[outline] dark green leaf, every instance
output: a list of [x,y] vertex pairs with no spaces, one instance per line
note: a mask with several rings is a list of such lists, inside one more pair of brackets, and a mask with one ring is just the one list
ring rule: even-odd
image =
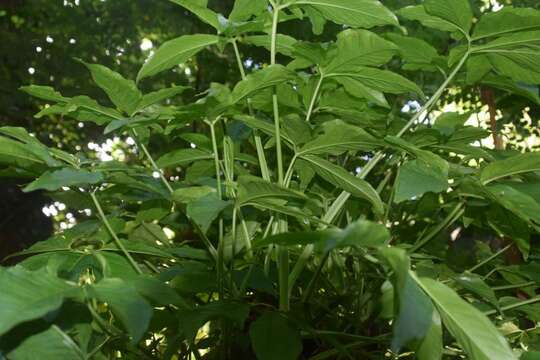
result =
[[65,168],[52,172],[48,171],[24,188],[25,193],[41,189],[51,191],[55,191],[61,189],[62,187],[83,186],[97,184],[105,180],[101,172],[92,172],[84,170]]
[[157,160],[157,165],[161,168],[176,166],[188,165],[190,163],[195,162],[201,160],[206,160],[214,158],[211,153],[197,149],[180,149],[164,155]]
[[415,199],[428,192],[439,193],[448,190],[448,166],[443,169],[421,159],[406,161],[405,163],[399,167],[399,172],[396,180],[394,200],[397,203],[408,200]]
[[86,357],[73,339],[69,336],[57,326],[53,325],[48,329],[42,332],[36,333],[23,340],[15,349],[7,354],[7,358],[14,360],[32,360],[36,359],[43,360],[85,360]]
[[378,194],[368,182],[359,178],[354,176],[341,167],[321,158],[311,155],[306,155],[301,158],[306,161],[315,171],[319,175],[327,181],[357,197],[365,198],[372,203],[375,212],[382,213],[384,206]]
[[296,74],[281,65],[271,65],[271,66],[247,76],[245,80],[239,82],[235,87],[232,93],[232,102],[237,103],[242,100],[258,91],[295,79]]
[[156,51],[147,61],[140,70],[137,77],[137,82],[144,78],[151,76],[185,62],[193,56],[207,47],[218,43],[219,39],[216,35],[197,34],[195,35],[186,35],[166,42],[160,47]]
[[98,64],[90,64],[82,62],[90,71],[93,79],[98,86],[103,89],[114,104],[121,110],[131,115],[137,108],[140,101],[141,101],[142,95],[133,81],[125,79],[123,76],[118,73],[113,71],[106,67]]
[[4,291],[0,292],[0,330],[0,335],[4,334],[16,325],[23,322],[40,318],[60,307],[66,297],[79,297],[81,294],[81,289],[77,287],[51,275],[44,271],[31,272],[20,267],[6,268],[0,267],[0,283],[3,289],[9,289],[9,291]]
[[454,0],[450,1],[444,0],[425,0],[423,4],[425,9],[429,14],[446,20],[456,25],[466,33],[468,33],[472,24],[473,14],[468,0]]
[[507,177],[530,172],[540,171],[540,153],[536,152],[529,153],[526,153],[510,157],[508,159],[496,161],[491,163],[481,170],[480,179],[483,184],[487,184],[493,181]]
[[511,350],[506,340],[489,319],[478,310],[461,298],[451,289],[445,285],[432,279],[424,278],[416,280],[422,288],[433,301],[440,314],[445,326],[456,339],[466,353],[471,359],[480,360],[511,360],[517,358]]
[[197,223],[201,228],[203,232],[207,231],[212,223],[224,209],[230,205],[230,202],[219,199],[216,193],[211,193],[191,202],[187,206],[187,215]]
[[274,312],[266,312],[254,322],[252,324],[249,332],[252,345],[258,360],[296,360],[302,352],[302,343],[299,332],[296,328],[292,327],[290,323],[281,314]]

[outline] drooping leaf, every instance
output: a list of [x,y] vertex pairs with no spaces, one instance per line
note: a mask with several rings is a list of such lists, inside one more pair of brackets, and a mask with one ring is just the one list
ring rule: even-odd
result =
[[299,331],[295,328],[280,314],[276,312],[266,312],[254,322],[251,324],[249,332],[251,343],[258,360],[296,360],[302,351],[302,342],[300,336]]
[[102,88],[114,104],[121,110],[131,115],[137,108],[140,101],[141,101],[142,95],[133,81],[125,79],[123,76],[102,65],[96,64],[91,64],[81,61],[89,70],[95,83],[101,88]]
[[193,341],[198,331],[203,325],[209,321],[215,320],[226,319],[234,323],[238,326],[243,326],[244,323],[249,314],[249,305],[244,303],[240,303],[229,301],[215,301],[205,305],[197,307],[191,310],[182,311],[179,316],[182,320],[179,327],[186,337],[190,342]]
[[33,85],[28,86],[24,86],[20,88],[20,90],[32,96],[43,100],[57,102],[66,102],[68,99],[51,87],[47,86]]
[[245,80],[239,82],[235,87],[232,93],[232,103],[237,103],[256,92],[285,82],[290,81],[295,79],[296,74],[281,65],[271,65],[271,66],[247,76]]
[[532,152],[510,157],[508,159],[496,161],[489,164],[484,168],[482,170],[480,174],[480,180],[484,185],[503,178],[530,172],[540,171],[540,153],[536,152]]
[[454,32],[458,30],[458,25],[453,24],[453,23],[438,17],[428,14],[425,9],[423,5],[417,5],[413,6],[408,6],[401,9],[397,12],[399,15],[409,20],[415,20],[421,22],[424,26],[436,29],[443,31]]
[[229,20],[237,22],[240,21],[245,21],[254,15],[258,15],[262,13],[268,9],[268,4],[266,0],[235,0],[233,8],[229,16]]
[[372,203],[375,212],[382,213],[384,206],[378,194],[368,182],[359,178],[354,176],[341,167],[319,157],[311,155],[305,155],[300,158],[304,160],[315,170],[315,172],[327,181],[357,197],[365,198]]
[[428,43],[423,40],[416,38],[393,33],[385,35],[397,46],[400,55],[404,61],[403,70],[420,70],[436,71],[437,69],[433,62],[439,57],[436,49]]
[[313,140],[307,143],[298,151],[297,155],[301,156],[306,154],[319,155],[324,154],[339,155],[346,151],[370,151],[380,146],[382,142],[366,132],[362,128],[350,125],[340,120],[328,121],[323,125],[324,133]]
[[421,159],[407,161],[399,167],[398,175],[396,179],[394,201],[397,203],[419,197],[428,192],[439,193],[448,190],[448,167],[442,169]]
[[507,360],[518,359],[511,350],[506,340],[502,335],[485,315],[461,298],[451,289],[447,286],[434,280],[426,278],[416,279],[420,286],[432,300],[440,314],[445,326],[454,337],[469,357],[476,360]]
[[219,15],[207,7],[207,0],[169,0],[183,7],[191,12],[201,19],[202,21],[211,26],[215,29],[218,30],[220,26],[218,16]]
[[[294,51],[294,47],[297,42],[297,40],[290,36],[282,34],[277,34],[276,41],[276,52],[285,55],[292,56]],[[263,47],[270,51],[271,47],[271,38],[267,35],[250,35],[245,37],[241,40],[248,44],[260,47]]]
[[347,72],[351,67],[353,70],[358,66],[377,66],[387,63],[393,56],[397,54],[397,47],[392,43],[380,37],[374,33],[366,30],[360,30],[348,29],[337,35],[337,51],[331,62],[324,68],[324,73],[341,72]]
[[424,338],[418,347],[416,354],[419,360],[438,360],[442,359],[443,353],[443,335],[442,322],[439,314],[437,310],[433,309],[431,326],[430,327]]
[[498,203],[522,219],[529,223],[536,224],[540,224],[540,204],[530,195],[515,188],[509,184],[493,184],[495,185],[490,185],[485,188],[492,200]]
[[497,308],[499,308],[499,303],[494,291],[486,284],[482,277],[476,274],[470,273],[464,273],[459,276],[455,278],[456,282],[464,288],[479,296],[490,303]]
[[157,91],[149,93],[144,95],[141,100],[137,107],[138,111],[146,108],[150,106],[174,97],[186,91],[190,87],[182,86],[176,86],[168,88],[162,89]]
[[70,297],[77,297],[81,296],[81,289],[49,274],[43,271],[29,271],[21,267],[6,268],[0,267],[0,283],[4,289],[10,290],[0,292],[0,331],[0,335],[5,333],[18,324],[43,317],[50,312],[60,308],[65,298]]
[[324,18],[341,25],[348,25],[353,27],[368,28],[383,25],[398,25],[397,19],[391,11],[383,6],[379,1],[373,0],[296,0],[291,4],[307,9],[312,8]]
[[160,47],[156,51],[141,68],[137,76],[137,82],[147,77],[151,76],[185,62],[193,56],[207,47],[218,43],[219,39],[216,35],[197,34],[195,35],[186,35],[166,42]]
[[425,0],[423,4],[426,11],[429,14],[446,20],[456,25],[466,33],[469,32],[472,25],[473,14],[468,0],[454,0],[450,1],[442,0]]
[[410,275],[410,261],[406,252],[401,249],[387,247],[379,250],[384,259],[387,261],[394,273],[395,303],[399,304],[396,308],[396,314],[393,326],[393,332],[392,347],[393,351],[398,352],[402,347],[415,340],[418,341],[423,339],[428,333],[433,323],[433,312],[435,311],[430,301]]
[[54,171],[49,171],[45,173],[24,188],[25,193],[41,189],[51,191],[55,191],[61,189],[62,187],[81,186],[93,185],[101,182],[105,179],[101,172],[92,172],[85,170],[66,168]]
[[38,358],[41,360],[55,360],[59,359],[66,360],[85,360],[86,356],[73,339],[69,336],[56,325],[53,325],[45,331],[33,334],[25,339],[13,350],[6,354],[7,358],[15,360],[29,360]]
[[437,118],[432,126],[443,134],[449,136],[455,132],[456,128],[464,126],[466,121],[470,118],[470,113],[461,114],[453,112],[445,112],[437,117]]
[[384,93],[399,94],[409,92],[423,96],[423,92],[416,84],[400,75],[390,71],[367,67],[360,67],[355,67],[354,71],[344,72],[333,72],[325,76],[335,78],[340,77],[344,77],[352,79],[359,82],[369,88],[380,91]]
[[321,253],[325,253],[331,250],[339,248],[350,247],[364,248],[368,247],[375,248],[385,245],[390,239],[390,234],[384,225],[361,219],[352,223],[344,229],[329,229],[317,231],[303,232],[285,233],[269,236],[253,244],[258,247],[266,246],[272,244],[283,246],[306,245],[314,244],[314,249]]
[[224,209],[230,205],[230,202],[219,199],[216,193],[211,193],[191,202],[187,206],[187,215],[197,223],[201,228],[203,232],[207,231],[212,223]]
[[156,161],[157,165],[161,168],[176,166],[186,165],[195,161],[212,159],[213,155],[210,153],[202,150],[189,148],[191,149],[180,149],[164,155]]
[[137,343],[142,338],[148,327],[152,314],[152,308],[148,302],[138,294],[133,285],[123,280],[114,278],[106,278],[96,284],[86,287],[89,295],[109,305],[113,313],[123,325],[132,338],[132,343]]
[[256,203],[260,200],[269,199],[299,199],[303,200],[307,199],[305,195],[301,193],[269,182],[259,178],[248,176],[242,176],[238,178],[239,189],[238,187],[237,201],[240,206],[251,203]]
[[184,203],[189,203],[193,201],[197,200],[211,193],[217,193],[217,189],[207,186],[201,186],[197,187],[189,187],[176,189],[172,195],[173,200],[177,202]]
[[476,40],[488,37],[501,36],[513,32],[531,30],[540,28],[540,11],[529,8],[515,8],[510,6],[506,6],[498,12],[491,12],[483,14],[474,29],[472,38]]

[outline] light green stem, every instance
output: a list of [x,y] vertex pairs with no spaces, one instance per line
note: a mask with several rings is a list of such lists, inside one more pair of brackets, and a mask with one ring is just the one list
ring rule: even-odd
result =
[[469,269],[468,272],[473,272],[491,261],[492,260],[496,258],[508,250],[512,247],[512,244],[509,244],[491,256],[485,259],[479,263]]
[[[267,181],[270,181],[270,174],[261,138],[257,130],[254,130],[254,137],[258,159],[262,177]],[[233,39],[232,42],[238,67],[241,75],[242,80],[246,80],[246,75],[242,60],[237,44],[236,39]],[[248,110],[251,116],[253,116],[253,110],[251,104],[251,100],[249,97],[247,100]]]
[[133,258],[129,252],[122,243],[113,229],[104,213],[99,201],[95,195],[95,193],[91,192],[90,195],[92,199],[97,210],[101,220],[113,238],[113,239],[118,247],[126,257],[134,269],[138,274],[143,274],[143,273],[136,261]]
[[[524,306],[529,305],[540,302],[540,296],[533,298],[523,301],[505,306],[501,307],[500,310],[502,312],[510,310]],[[499,313],[499,310],[493,310],[485,311],[484,314],[488,316],[491,315],[495,315],[493,314]]]
[[314,91],[306,116],[306,122],[310,123],[309,122],[311,118],[316,101],[322,84],[324,79],[324,75],[320,70],[320,76]]

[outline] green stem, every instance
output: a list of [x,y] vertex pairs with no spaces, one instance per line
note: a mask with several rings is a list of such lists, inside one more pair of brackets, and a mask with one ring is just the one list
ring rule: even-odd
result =
[[[146,146],[139,141],[137,132],[133,129],[132,133],[135,140],[137,144],[141,149],[150,163],[153,170],[159,173],[162,182],[171,195],[174,191],[169,182],[165,177],[163,173],[156,163],[146,147]],[[191,218],[187,217],[193,227],[195,231],[199,235],[206,247],[209,253],[215,262],[217,259],[217,251],[208,238],[202,230]]]
[[492,260],[496,258],[508,250],[512,247],[512,244],[509,244],[491,256],[485,259],[479,263],[469,269],[468,272],[473,272],[486,264]]
[[[469,52],[467,52],[455,68],[431,98],[424,105],[410,120],[397,135],[397,137],[401,137],[416,123],[423,113],[430,110],[433,105],[435,105],[444,92],[446,88],[456,76],[465,63],[469,56]],[[349,198],[351,194],[345,191],[343,191],[330,206],[323,218],[324,223],[332,223],[335,219]],[[304,249],[293,269],[288,281],[294,283],[302,271],[313,252],[313,245],[307,245]],[[384,157],[384,153],[380,151],[371,159],[358,176],[364,180],[368,175]]]
[[[287,247],[278,247],[278,267],[279,289],[279,294],[280,310],[285,312],[289,311],[289,288],[288,284],[289,270],[289,256]],[[280,118],[278,99],[275,87],[272,96],[276,143],[276,148],[278,180],[278,184],[283,186],[284,182],[283,160],[282,149]],[[279,20],[279,16],[280,8],[275,1],[271,1],[273,9],[273,16],[271,36],[271,65],[276,65],[276,53],[277,31]],[[287,227],[286,219],[278,219],[278,231],[282,232],[286,231]]]
[[[224,218],[220,217],[219,222],[219,236],[217,256],[217,272],[219,292],[222,299],[224,298],[224,247],[225,249],[223,238],[223,219]],[[222,190],[221,177],[220,163],[218,149],[216,132],[215,131],[215,122],[207,121],[210,128],[213,149],[214,161],[217,185],[217,191],[219,199],[223,198]]]
[[129,252],[122,243],[115,232],[107,219],[99,202],[94,192],[91,192],[90,195],[101,219],[101,220],[113,238],[115,242],[118,247],[126,257],[134,269],[138,274],[144,274],[137,263],[133,258]]
[[446,217],[441,223],[436,226],[425,236],[419,241],[411,248],[409,249],[409,253],[415,252],[426,244],[443,230],[450,226],[450,225],[456,221],[463,215],[464,211],[463,206],[464,208],[464,203],[458,203],[450,213]]
[[310,102],[310,103],[306,116],[306,122],[310,123],[309,122],[311,118],[316,101],[322,84],[324,79],[324,75],[320,70],[320,77],[315,88],[314,93]]
[[[540,296],[534,298],[523,301],[505,306],[501,307],[500,310],[502,312],[509,310],[536,303],[540,302]],[[483,313],[488,316],[493,315],[499,313],[499,310],[490,310]]]
[[534,281],[531,281],[529,282],[517,284],[508,285],[492,287],[492,290],[497,291],[509,290],[514,289],[524,288],[534,286],[538,284]]
[[[262,177],[267,181],[270,181],[270,174],[261,138],[257,130],[253,130],[254,137],[258,159]],[[242,58],[237,45],[236,39],[233,39],[232,42],[239,71],[241,75],[242,80],[246,80],[246,75],[242,60]],[[251,100],[249,97],[247,100],[248,110],[251,116],[253,116],[253,109],[251,104]]]

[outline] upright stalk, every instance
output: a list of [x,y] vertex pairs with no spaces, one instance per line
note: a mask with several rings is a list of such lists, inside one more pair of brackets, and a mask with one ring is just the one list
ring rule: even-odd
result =
[[[397,137],[402,137],[418,120],[425,112],[430,110],[433,105],[440,99],[445,90],[461,69],[471,53],[467,52],[460,61],[449,76],[445,80],[434,94],[397,134]],[[289,277],[289,287],[292,288],[295,282],[310,258],[313,252],[313,245],[307,245],[298,259]],[[343,191],[331,205],[323,218],[324,223],[332,223],[335,219],[351,195],[350,193]],[[366,165],[358,176],[364,180],[368,175],[384,157],[383,151],[379,151]]]
[[[278,254],[278,267],[279,289],[279,307],[281,311],[289,311],[289,287],[288,283],[289,271],[289,254],[286,247],[281,246],[277,248]],[[275,130],[278,182],[279,186],[284,184],[284,177],[283,160],[281,138],[281,131],[279,109],[278,99],[276,89],[274,88],[272,99],[273,103],[273,109]],[[271,1],[273,11],[273,16],[271,38],[271,57],[270,61],[271,65],[276,65],[276,53],[277,31],[279,20],[279,13],[281,9],[277,0]],[[278,219],[277,231],[282,232],[287,231],[287,223],[285,219]]]
[[98,212],[100,218],[103,223],[109,232],[118,247],[126,257],[134,269],[138,274],[143,274],[143,273],[136,261],[133,258],[129,252],[122,243],[113,229],[104,213],[100,203],[97,198],[94,192],[91,192],[90,195]]
[[322,83],[324,79],[324,75],[321,70],[319,70],[320,76],[314,91],[314,93],[311,99],[309,107],[306,116],[306,122],[310,123],[309,122],[311,118],[316,101],[319,94]]
[[[261,138],[257,130],[254,130],[254,137],[258,159],[262,177],[265,181],[270,181],[270,175],[265,154],[264,149]],[[241,75],[242,80],[246,80],[246,75],[241,55],[240,54],[236,40],[237,39],[233,39],[232,42],[239,71]],[[247,100],[248,110],[251,116],[253,116],[253,110],[251,104],[251,100],[249,97]]]

